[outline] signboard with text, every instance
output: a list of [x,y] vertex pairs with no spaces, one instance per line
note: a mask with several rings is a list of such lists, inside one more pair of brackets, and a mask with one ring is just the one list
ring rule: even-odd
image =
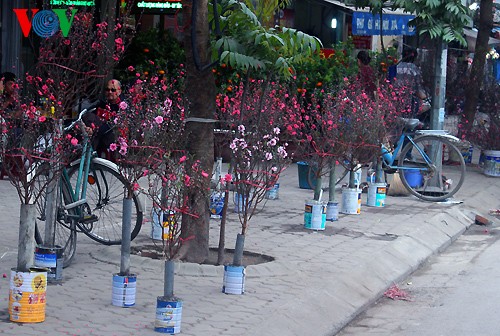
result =
[[381,28],[382,26],[382,35],[415,35],[416,31],[415,27],[409,25],[410,20],[414,19],[413,15],[383,14],[381,21],[379,16],[371,14],[373,13],[363,12],[354,12],[352,22],[352,34],[365,36],[376,35],[380,35]]
[[145,10],[158,12],[162,12],[168,10],[175,11],[182,8],[182,0],[172,0],[168,1],[162,0],[136,0],[136,6],[138,10]]
[[54,6],[62,6],[66,7],[73,6],[77,6],[88,7],[95,6],[95,0],[50,0],[50,4]]

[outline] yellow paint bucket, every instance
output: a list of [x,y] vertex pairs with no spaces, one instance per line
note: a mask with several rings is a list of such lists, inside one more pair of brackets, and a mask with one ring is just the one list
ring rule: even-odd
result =
[[8,307],[10,320],[14,322],[31,323],[43,322],[45,319],[46,293],[47,281],[47,270],[39,268],[31,268],[29,272],[19,272],[13,269],[11,272],[9,298],[9,305]]

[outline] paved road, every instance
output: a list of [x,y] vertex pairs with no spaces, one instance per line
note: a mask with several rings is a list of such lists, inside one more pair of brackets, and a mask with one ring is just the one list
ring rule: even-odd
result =
[[[327,224],[326,230],[318,232],[305,230],[303,226],[304,201],[312,197],[312,191],[298,188],[297,167],[293,164],[280,178],[280,199],[268,201],[265,208],[251,221],[245,244],[247,251],[266,254],[276,258],[273,262],[247,267],[246,294],[239,296],[221,294],[222,267],[186,263],[177,265],[175,292],[184,302],[182,321],[182,335],[206,335],[332,335],[381,295],[393,283],[406,277],[431,255],[452,243],[472,222],[473,212],[486,213],[491,208],[499,207],[500,190],[497,179],[484,176],[474,168],[469,169],[465,184],[456,198],[463,200],[463,204],[439,204],[423,202],[411,197],[388,197],[385,209],[363,206],[361,215],[341,215],[339,221]],[[132,271],[138,274],[136,306],[129,308],[119,308],[111,305],[112,274],[119,271],[119,247],[106,247],[79,236],[77,255],[73,264],[64,271],[62,285],[50,285],[47,290],[46,321],[38,324],[16,324],[8,321],[8,279],[0,279],[0,335],[17,335],[157,335],[153,330],[156,297],[163,292],[162,261],[132,256]],[[17,195],[8,181],[0,181],[0,225],[3,229],[0,238],[0,273],[8,273],[16,264],[19,206]],[[239,225],[235,214],[230,214],[226,242],[228,247],[233,248]],[[211,246],[217,246],[218,220],[212,220],[210,231]],[[149,224],[145,223],[139,241],[148,241]]]
[[499,334],[500,322],[498,318],[499,310],[498,300],[495,299],[500,289],[500,285],[497,280],[500,276],[500,269],[498,265],[498,256],[500,252],[500,226],[496,224],[487,226],[473,225],[443,253],[430,258],[429,262],[396,287],[405,293],[408,300],[394,300],[384,297],[357,318],[337,335],[342,336],[372,336],[383,335],[412,336],[495,336]]

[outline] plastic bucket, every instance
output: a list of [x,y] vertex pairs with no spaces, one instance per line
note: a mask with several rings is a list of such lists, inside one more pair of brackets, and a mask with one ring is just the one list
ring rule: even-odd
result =
[[361,190],[356,188],[344,188],[342,191],[342,213],[347,214],[360,214],[361,208]]
[[327,203],[326,216],[326,220],[329,221],[337,221],[338,219],[338,202],[329,202]]
[[484,174],[488,176],[499,177],[500,175],[500,151],[489,150],[485,150],[484,153],[484,166],[483,170]]
[[312,189],[315,187],[310,185],[308,175],[309,177],[311,167],[310,166],[307,162],[297,162],[298,171],[299,179],[299,188],[304,189]]
[[304,228],[314,230],[324,230],[326,221],[326,205],[321,202],[312,200],[314,201],[307,201],[305,205],[304,220]]
[[403,173],[406,180],[409,185],[413,188],[419,187],[422,186],[423,180],[423,178],[419,170],[404,170]]
[[51,247],[46,247],[40,246],[35,248],[34,263],[35,267],[43,268],[47,268],[47,278],[48,282],[57,282],[62,280],[62,272],[64,260],[63,257],[63,248],[59,246]]
[[244,294],[245,288],[245,277],[246,273],[245,266],[240,266],[224,265],[224,274],[222,292],[226,294],[234,294],[239,295]]
[[368,188],[367,201],[367,205],[370,206],[379,207],[383,207],[385,206],[385,202],[387,190],[387,188],[385,183],[371,183]]
[[270,190],[266,191],[265,198],[271,200],[275,200],[279,198],[279,183],[276,183]]
[[9,304],[8,308],[9,314],[9,319],[14,322],[27,323],[34,323],[43,322],[45,319],[46,295],[47,279],[47,272],[45,269],[33,268],[28,272],[18,272],[15,270],[11,270],[9,298]]
[[152,228],[150,237],[154,240],[166,240],[170,238],[170,235],[174,225],[176,224],[173,211],[169,211],[168,214],[158,208],[153,207],[151,214],[152,220],[151,222]]
[[171,334],[175,334],[180,333],[181,329],[182,309],[182,301],[175,301],[167,299],[163,297],[157,297],[156,312],[154,327],[154,331],[161,333]]
[[131,307],[135,305],[136,290],[137,276],[135,275],[122,276],[117,274],[113,275],[112,294],[112,305],[122,307]]

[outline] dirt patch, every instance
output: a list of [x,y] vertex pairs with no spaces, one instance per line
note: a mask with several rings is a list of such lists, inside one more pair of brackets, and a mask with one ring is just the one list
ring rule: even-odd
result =
[[[162,249],[160,245],[150,244],[145,244],[147,245],[133,246],[131,248],[131,253],[143,257],[153,259],[162,259]],[[274,257],[262,254],[246,251],[244,251],[242,261],[243,266],[255,265],[270,262],[276,259]],[[216,248],[210,248],[208,258],[205,262],[201,263],[207,265],[218,265],[217,261],[218,257],[218,252]],[[234,249],[225,249],[224,260],[222,265],[227,265],[232,263],[233,259]]]

